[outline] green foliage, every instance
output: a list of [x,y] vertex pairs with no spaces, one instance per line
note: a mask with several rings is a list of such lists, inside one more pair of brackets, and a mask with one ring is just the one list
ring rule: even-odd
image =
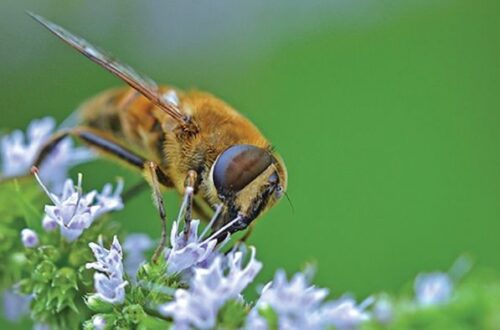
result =
[[244,326],[245,320],[247,315],[251,307],[240,301],[230,300],[222,307],[218,314],[218,325],[220,329],[229,330],[233,330],[240,329]]
[[20,279],[21,274],[21,270],[26,259],[23,253],[23,247],[20,240],[20,230],[31,224],[34,226],[30,228],[37,230],[41,228],[41,216],[36,220],[37,211],[34,206],[36,201],[41,201],[43,195],[32,178],[22,178],[0,181],[0,277],[0,289],[7,288]]
[[[91,241],[96,241],[99,236],[111,237],[118,228],[104,218],[100,219],[80,237],[74,242],[68,243],[62,239],[58,231],[50,232],[43,231],[41,226],[43,206],[47,199],[33,179],[29,178],[22,178],[0,182],[0,214],[2,221],[0,225],[0,276],[2,288],[7,288],[18,282],[20,292],[26,295],[33,295],[31,306],[31,318],[37,322],[50,325],[52,329],[69,329],[78,328],[90,313],[82,298],[93,290],[92,272],[85,268],[85,263],[93,261],[93,257],[88,245]],[[24,248],[20,239],[20,230],[27,227],[36,231],[41,245],[33,249]]]
[[262,316],[267,322],[267,324],[270,330],[277,330],[278,328],[278,316],[273,309],[269,306],[265,306],[265,307],[259,309],[258,311],[261,317]]
[[424,307],[418,307],[410,298],[406,297],[401,298],[393,297],[393,319],[390,323],[386,325],[373,321],[365,324],[362,330],[434,330],[449,329],[466,330],[489,329],[500,329],[500,280],[497,275],[484,275],[471,275],[467,280],[456,287],[451,300],[446,304]]
[[91,295],[86,299],[86,303],[90,310],[97,313],[84,323],[84,329],[93,329],[92,323],[95,317],[102,317],[106,323],[106,329],[164,329],[168,328],[170,323],[168,320],[162,319],[156,310],[159,305],[172,300],[174,289],[184,286],[177,275],[167,275],[164,258],[160,258],[158,263],[147,263],[142,266],[138,272],[137,277],[137,283],[127,287],[126,302],[122,305],[113,305],[99,299],[97,295]]

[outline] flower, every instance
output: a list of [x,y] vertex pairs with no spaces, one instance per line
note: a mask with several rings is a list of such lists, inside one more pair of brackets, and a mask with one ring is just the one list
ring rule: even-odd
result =
[[43,219],[42,221],[42,225],[43,229],[47,232],[50,232],[56,230],[58,227],[58,222],[46,214],[45,214]]
[[23,245],[27,248],[33,248],[38,246],[39,244],[39,240],[38,236],[35,231],[34,231],[30,229],[26,228],[21,231],[21,238]]
[[319,317],[316,313],[322,302],[328,293],[328,289],[320,289],[310,285],[306,274],[299,272],[288,282],[284,271],[281,270],[276,273],[273,281],[268,283],[262,290],[261,295],[252,311],[250,312],[246,328],[249,329],[268,329],[266,318],[260,315],[259,310],[270,308],[275,312],[278,318],[279,329],[321,329]]
[[152,248],[153,246],[153,240],[146,234],[137,233],[135,234],[131,234],[126,237],[123,245],[123,249],[125,252],[124,269],[128,276],[135,282],[137,272],[140,267],[145,261],[144,252]]
[[328,302],[323,305],[319,313],[319,322],[326,326],[333,326],[339,330],[345,330],[358,329],[360,324],[370,319],[370,317],[368,313],[363,310],[375,300],[371,297],[367,298],[364,302],[357,306],[355,300],[350,297],[343,297],[336,301]]
[[255,277],[262,267],[261,263],[255,259],[255,250],[252,246],[249,261],[245,267],[242,266],[243,251],[232,251],[226,256],[217,256],[208,268],[193,268],[194,275],[191,281],[189,290],[181,289],[176,290],[173,301],[160,306],[159,310],[162,315],[173,318],[175,328],[181,329],[194,327],[198,329],[212,329],[216,324],[216,320],[219,309],[228,301],[232,299],[241,299],[241,293],[248,284],[252,282]]
[[11,289],[8,289],[3,292],[3,307],[4,315],[6,319],[12,322],[20,320],[20,318],[29,313],[29,306],[32,296],[28,295],[23,295],[17,292],[15,288]]
[[[79,237],[85,229],[89,228],[95,219],[107,212],[122,209],[123,205],[120,195],[123,188],[123,182],[119,181],[116,189],[113,193],[110,186],[106,185],[100,195],[96,190],[83,195],[81,186],[82,182],[82,175],[79,173],[78,182],[76,189],[71,179],[67,179],[63,187],[62,193],[58,196],[50,192],[38,175],[36,170],[34,173],[40,185],[55,205],[45,205],[45,215],[42,223],[45,230],[49,231],[53,230],[56,225],[60,227],[61,235],[68,241],[73,241]],[[98,203],[93,203],[95,198]]]
[[198,237],[199,220],[193,220],[191,222],[189,234],[186,236],[183,231],[178,232],[178,222],[174,221],[172,226],[170,242],[171,242],[171,247],[166,250],[165,256],[167,263],[167,272],[170,274],[179,273],[207,259],[214,251],[217,241],[215,238],[207,241],[201,241],[202,237]]
[[388,324],[393,320],[394,316],[394,308],[391,302],[387,296],[383,295],[383,296],[378,298],[375,303],[373,307],[373,312],[372,312],[374,319],[375,319],[382,324],[386,325]]
[[165,255],[167,266],[167,272],[170,274],[183,273],[185,280],[191,275],[191,268],[195,266],[206,268],[219,255],[218,250],[225,245],[229,239],[229,235],[222,243],[217,246],[217,236],[227,228],[240,219],[238,217],[233,220],[205,239],[204,238],[217,218],[222,209],[222,205],[219,205],[212,219],[199,236],[198,231],[200,220],[191,220],[188,236],[181,230],[179,233],[179,224],[181,220],[179,216],[177,221],[173,221],[170,238],[171,248],[167,248]]
[[120,210],[124,208],[123,202],[120,195],[123,191],[124,183],[123,179],[119,178],[117,181],[117,185],[114,191],[112,185],[108,183],[104,185],[103,189],[101,193],[96,194],[97,205],[101,207],[98,211],[99,215],[115,210]]
[[106,320],[100,315],[95,315],[92,319],[92,324],[95,330],[104,330],[106,327]]
[[[2,160],[1,167],[3,177],[9,177],[21,175],[28,173],[36,158],[41,148],[49,139],[53,135],[55,126],[55,119],[48,117],[38,120],[34,120],[29,124],[26,135],[22,131],[17,130],[6,136],[1,139],[0,152]],[[41,166],[40,171],[40,175],[49,185],[53,189],[59,193],[67,174],[68,168],[77,164],[88,161],[94,158],[93,152],[84,147],[74,148],[72,140],[66,139],[58,144],[51,152]]]
[[114,236],[113,241],[109,250],[104,248],[102,241],[98,244],[94,243],[90,243],[89,245],[97,261],[92,263],[86,263],[86,269],[94,269],[98,271],[94,275],[94,283],[98,298],[112,304],[122,304],[125,299],[125,292],[124,287],[129,283],[123,279],[122,248],[116,236]]
[[29,124],[26,135],[20,130],[16,130],[9,135],[3,137],[1,141],[2,161],[2,172],[4,177],[8,177],[20,175],[27,173],[32,165],[39,150],[43,144],[51,135],[55,127],[55,122],[53,118],[48,117],[38,120],[34,120]]
[[370,318],[364,310],[374,299],[369,298],[358,307],[351,297],[343,297],[336,301],[323,302],[328,293],[327,289],[314,287],[309,284],[310,271],[300,272],[294,275],[288,282],[284,271],[280,270],[275,273],[274,280],[266,285],[262,290],[261,295],[255,306],[251,311],[247,320],[246,329],[270,329],[267,319],[263,316],[269,308],[276,315],[279,329],[325,329],[334,327],[340,330],[347,330],[356,329],[363,322]]
[[453,289],[453,284],[451,279],[446,273],[434,272],[435,273],[422,274],[418,275],[415,280],[414,287],[418,304],[422,306],[430,306],[443,304],[449,301],[451,297]]

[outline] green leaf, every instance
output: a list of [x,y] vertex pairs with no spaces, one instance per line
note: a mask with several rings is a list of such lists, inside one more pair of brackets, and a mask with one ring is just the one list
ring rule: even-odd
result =
[[3,203],[0,203],[0,218],[10,220],[20,217],[24,218],[26,226],[36,231],[42,232],[41,219],[42,221],[42,214],[40,210],[37,206],[44,200],[43,195],[36,183],[31,177],[22,177],[0,181],[0,199]]
[[273,330],[277,330],[278,328],[278,316],[274,310],[269,306],[263,306],[258,309],[259,315],[266,319],[268,327],[268,329]]
[[229,330],[234,330],[242,328],[249,310],[247,306],[240,302],[235,300],[230,300],[221,308],[218,314],[218,321],[217,328]]

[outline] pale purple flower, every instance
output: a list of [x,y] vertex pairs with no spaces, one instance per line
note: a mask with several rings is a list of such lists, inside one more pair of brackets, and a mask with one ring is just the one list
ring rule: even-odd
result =
[[2,295],[3,301],[3,310],[5,318],[6,319],[12,322],[19,321],[23,316],[28,315],[29,311],[29,305],[33,297],[28,295],[23,295],[17,292],[16,288],[5,290]]
[[106,321],[100,314],[96,315],[92,318],[92,324],[95,330],[104,330],[106,326]]
[[76,187],[71,179],[67,179],[63,187],[61,195],[57,195],[50,192],[36,172],[35,176],[41,186],[53,203],[53,205],[45,205],[45,215],[42,223],[45,230],[50,231],[54,229],[54,221],[60,229],[61,235],[68,241],[73,241],[79,237],[85,229],[89,228],[95,219],[107,212],[123,208],[123,204],[119,195],[123,187],[123,183],[120,180],[114,193],[109,186],[106,186],[101,194],[96,191],[92,191],[86,194],[82,194],[82,175],[80,174],[78,178],[78,183]]
[[319,308],[324,299],[328,294],[328,290],[314,287],[309,284],[308,276],[303,273],[298,273],[288,282],[284,271],[278,271],[275,275],[274,280],[266,285],[262,290],[261,295],[248,317],[246,329],[268,329],[267,322],[259,313],[260,309],[270,308],[275,312],[278,317],[279,329],[323,329],[318,313]]
[[50,326],[47,324],[40,323],[36,323],[34,324],[32,329],[35,330],[50,330]]
[[37,233],[30,229],[26,228],[21,231],[21,240],[24,247],[29,248],[33,248],[38,246],[39,244],[39,239]]
[[[26,135],[21,131],[17,130],[6,136],[1,139],[0,152],[2,160],[1,166],[2,172],[1,176],[5,177],[9,177],[27,174],[34,162],[41,148],[54,133],[55,125],[55,119],[48,117],[38,120],[34,120],[29,124]],[[59,143],[50,153],[40,167],[40,175],[43,179],[54,191],[59,192],[66,177],[69,168],[77,164],[93,159],[94,155],[91,151],[84,147],[74,148],[72,140],[68,138]]]
[[153,247],[153,240],[146,234],[137,233],[135,234],[131,234],[126,237],[123,245],[123,249],[125,252],[124,267],[125,271],[132,281],[135,281],[136,279],[137,272],[141,266],[145,261],[144,253]]
[[110,211],[119,210],[123,209],[124,205],[121,196],[122,191],[123,193],[124,183],[123,179],[118,178],[116,187],[114,191],[112,185],[108,183],[104,186],[102,191],[96,195],[96,200],[97,204],[100,208],[97,213],[100,215],[106,213]]
[[220,308],[228,301],[234,299],[241,300],[241,293],[253,280],[262,267],[261,263],[255,259],[255,250],[252,246],[250,258],[246,266],[242,265],[243,251],[232,251],[226,257],[222,256],[217,256],[208,268],[193,268],[194,274],[191,281],[189,290],[179,289],[175,291],[174,301],[165,304],[160,306],[159,310],[161,314],[168,317],[172,317],[176,329],[189,329],[193,327],[199,329],[212,329],[216,324],[216,319]]
[[47,232],[50,232],[56,230],[58,227],[58,222],[52,218],[45,214],[43,219],[42,221],[42,225],[43,229]]
[[198,237],[199,220],[192,220],[189,233],[187,237],[182,230],[178,233],[178,222],[174,221],[172,225],[171,236],[170,235],[171,248],[166,249],[165,257],[167,262],[167,272],[170,274],[179,273],[194,266],[210,257],[218,243],[216,239],[202,241],[202,237]]
[[207,238],[205,238],[222,209],[222,205],[218,206],[214,215],[209,223],[199,235],[198,235],[200,220],[192,220],[190,224],[190,229],[187,237],[183,230],[179,230],[179,225],[183,208],[185,203],[184,202],[176,222],[174,221],[171,231],[170,240],[171,247],[166,249],[165,256],[167,264],[167,271],[169,274],[182,273],[184,280],[188,280],[192,275],[192,267],[204,268],[208,267],[219,254],[219,250],[229,241],[229,235],[224,241],[217,245],[217,241],[216,237],[222,233],[226,229],[241,219],[237,217],[212,234]]
[[367,298],[364,302],[359,305],[357,305],[355,300],[350,297],[343,297],[338,300],[325,303],[319,311],[319,317],[318,322],[324,327],[333,326],[339,330],[349,330],[358,329],[360,325],[370,319],[370,315],[365,310],[367,306],[371,304],[374,300],[372,297]]
[[391,302],[388,297],[384,296],[378,298],[374,304],[372,314],[373,318],[375,319],[382,324],[386,325],[390,323],[393,319],[394,315],[394,308]]
[[43,144],[51,135],[55,127],[55,122],[53,118],[46,117],[38,120],[34,120],[29,124],[26,135],[20,130],[16,130],[9,135],[3,137],[1,141],[2,167],[2,174],[4,177],[8,177],[27,174],[35,159],[40,148]]
[[447,303],[450,299],[453,292],[453,283],[449,276],[446,273],[436,272],[435,273],[421,274],[416,277],[414,286],[416,295],[416,299],[419,305],[424,306],[432,306]]
[[96,262],[86,264],[86,269],[94,269],[98,271],[94,275],[94,284],[97,294],[96,293],[97,298],[112,304],[122,304],[125,299],[125,292],[124,288],[129,283],[123,279],[123,275],[124,275],[122,262],[123,254],[121,246],[116,236],[114,236],[113,241],[109,250],[104,248],[102,242],[97,243],[90,243],[89,245],[96,259]]

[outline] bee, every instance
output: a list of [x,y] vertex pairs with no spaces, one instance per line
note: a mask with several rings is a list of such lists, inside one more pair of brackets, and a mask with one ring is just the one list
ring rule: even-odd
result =
[[27,13],[65,42],[92,61],[127,83],[128,87],[107,90],[89,99],[78,110],[79,124],[73,128],[61,131],[48,141],[41,150],[34,166],[39,166],[61,140],[69,136],[75,137],[103,154],[121,161],[142,172],[151,187],[162,222],[162,245],[166,240],[166,219],[161,190],[174,189],[183,196],[184,216],[186,222],[185,233],[188,233],[193,209],[203,214],[203,209],[213,209],[213,230],[219,232],[218,238],[223,239],[230,233],[246,229],[261,215],[279,201],[287,187],[287,171],[282,159],[255,125],[226,103],[209,93],[197,91],[184,91],[168,85],[161,86],[79,37],[36,14]]

